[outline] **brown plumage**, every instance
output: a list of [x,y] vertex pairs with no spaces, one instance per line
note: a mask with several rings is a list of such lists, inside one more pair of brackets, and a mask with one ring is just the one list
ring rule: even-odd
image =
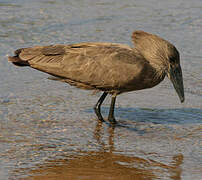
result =
[[119,94],[126,92],[148,88],[155,86],[161,82],[167,74],[169,78],[170,78],[182,102],[184,101],[184,93],[182,75],[179,58],[179,54],[176,48],[169,42],[155,35],[150,34],[143,31],[135,31],[132,36],[134,47],[131,47],[127,45],[112,43],[83,43],[67,45],[36,46],[29,48],[23,48],[15,51],[15,56],[9,57],[9,61],[18,66],[31,66],[31,67],[50,74],[57,77],[61,81],[66,82],[79,88],[87,89],[91,90],[96,89],[104,92],[100,99],[98,101],[94,108],[99,120],[104,121],[100,111],[101,105],[108,93],[112,94],[112,100],[108,119],[111,123],[115,123],[114,112],[114,108],[116,97]]

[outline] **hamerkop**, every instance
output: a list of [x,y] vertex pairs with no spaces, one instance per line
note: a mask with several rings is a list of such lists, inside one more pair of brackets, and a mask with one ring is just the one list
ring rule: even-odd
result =
[[15,51],[15,56],[7,58],[13,63],[18,66],[29,66],[57,77],[58,80],[69,83],[71,85],[81,88],[91,90],[99,90],[104,92],[99,99],[94,108],[96,115],[100,121],[104,121],[100,111],[102,103],[108,94],[112,95],[108,119],[112,124],[116,123],[114,116],[114,111],[116,96],[122,93],[154,87],[162,81],[166,75],[171,81],[182,103],[184,100],[184,93],[182,73],[180,63],[180,57],[178,52],[174,45],[163,39],[155,35],[142,31],[134,31],[132,37],[134,47],[122,44],[99,42],[92,42],[64,45],[37,46],[28,48],[19,49]]

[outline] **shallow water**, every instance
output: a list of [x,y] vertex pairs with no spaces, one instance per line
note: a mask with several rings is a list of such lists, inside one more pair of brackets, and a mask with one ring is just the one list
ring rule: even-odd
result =
[[[40,1],[10,0],[0,0],[0,132],[0,180],[11,179],[128,179],[171,179],[175,180],[186,179],[201,179],[202,159],[202,133],[202,44],[201,40],[202,28],[202,2],[198,0],[193,1],[183,0],[160,1],[156,0],[138,1],[90,1],[44,0]],[[108,123],[98,124],[92,108],[100,94],[92,96],[91,92],[77,89],[66,84],[49,80],[48,75],[29,68],[18,68],[7,62],[7,56],[12,54],[15,49],[28,46],[67,43],[73,43],[85,41],[106,41],[122,43],[132,45],[130,38],[131,34],[134,29],[139,29],[160,35],[175,44],[181,53],[181,61],[184,79],[186,102],[181,104],[171,84],[167,79],[155,88],[142,91],[125,94],[118,97],[115,112],[119,125],[113,129]],[[108,97],[103,107],[103,116],[107,116],[110,98]]]

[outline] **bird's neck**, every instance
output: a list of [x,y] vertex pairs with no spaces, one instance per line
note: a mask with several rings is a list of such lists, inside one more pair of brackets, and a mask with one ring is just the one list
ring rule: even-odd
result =
[[138,54],[144,58],[150,65],[153,69],[155,74],[155,78],[159,79],[163,79],[165,77],[167,70],[166,71],[167,65],[163,62],[167,62],[161,59],[158,58],[164,58],[162,57],[157,56],[153,53],[147,53],[147,51],[142,51],[139,49],[135,47],[134,49],[133,49],[136,54]]
[[160,81],[162,81],[166,75],[166,71],[165,66],[159,63],[160,64],[157,63],[149,62],[152,67],[153,67],[154,71],[154,77],[152,78],[157,79]]

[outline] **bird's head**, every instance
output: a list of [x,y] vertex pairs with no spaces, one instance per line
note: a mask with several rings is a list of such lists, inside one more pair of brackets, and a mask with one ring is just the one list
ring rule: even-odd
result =
[[143,31],[135,31],[132,36],[133,42],[134,42],[135,50],[136,48],[152,66],[156,69],[157,73],[159,76],[163,76],[167,75],[168,77],[171,81],[179,97],[181,102],[184,102],[185,97],[184,96],[184,90],[182,72],[180,64],[180,56],[178,51],[174,45],[156,35],[151,34]]

